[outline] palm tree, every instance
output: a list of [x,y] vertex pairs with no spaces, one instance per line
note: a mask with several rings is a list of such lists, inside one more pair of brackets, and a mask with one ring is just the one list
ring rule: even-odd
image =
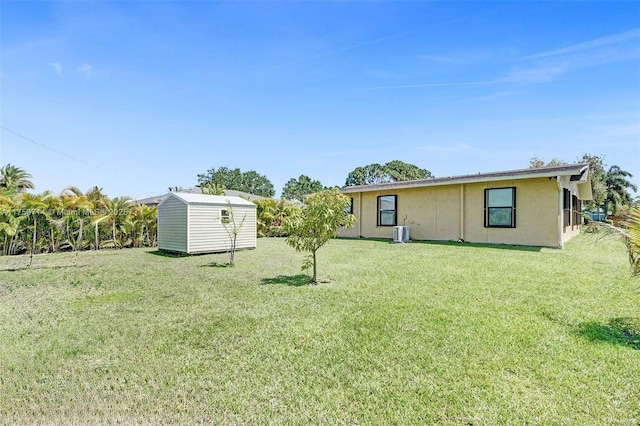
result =
[[100,245],[100,224],[109,217],[104,213],[106,210],[106,202],[108,198],[103,192],[103,188],[96,186],[94,186],[85,193],[86,198],[91,204],[91,212],[92,219],[91,223],[94,228],[94,249],[99,251]]
[[19,203],[18,201],[4,195],[0,195],[0,233],[3,237],[3,242],[2,253],[5,255],[9,254],[13,239],[18,232],[20,225],[20,217],[19,215],[20,209],[18,209]]
[[0,188],[11,189],[21,193],[27,189],[34,189],[35,186],[29,179],[33,178],[28,172],[16,166],[8,164],[1,168],[0,169]]
[[45,191],[44,193],[35,195],[26,193],[22,195],[22,207],[26,210],[25,220],[33,221],[32,240],[30,250],[30,257],[28,266],[31,266],[34,254],[37,252],[38,230],[40,223],[45,223],[47,227],[49,226],[48,215],[46,208],[46,202],[45,200],[53,195],[50,191]]
[[618,208],[624,204],[630,204],[631,200],[631,197],[628,190],[631,189],[635,192],[637,189],[636,185],[630,182],[627,178],[634,177],[630,172],[623,170],[618,165],[614,165],[609,168],[604,177],[604,181],[606,188],[606,197],[604,203],[604,210],[606,215],[610,205],[614,213],[617,212]]
[[[61,198],[62,202],[65,207],[65,213],[64,217],[67,225],[67,232],[71,247],[75,249],[77,256],[77,251],[83,248],[83,231],[85,222],[85,218],[89,217],[92,206],[92,204],[82,192],[76,187],[70,186],[63,190],[61,194]],[[74,228],[75,223],[78,225],[77,236],[74,241],[73,234],[75,233]]]
[[124,196],[126,197],[117,197],[105,200],[106,212],[105,216],[112,226],[112,240],[115,248],[118,248],[117,231],[118,225],[122,223],[125,218],[128,214],[131,208],[131,198]]

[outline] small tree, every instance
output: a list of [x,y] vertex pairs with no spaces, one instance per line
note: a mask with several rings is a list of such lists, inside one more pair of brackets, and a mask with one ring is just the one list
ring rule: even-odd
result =
[[235,256],[237,244],[237,237],[246,219],[246,212],[239,224],[236,221],[233,210],[229,201],[227,201],[229,207],[221,212],[221,221],[228,235],[230,242],[230,252],[229,266],[234,266],[235,262]]
[[287,244],[299,251],[303,251],[311,253],[305,259],[302,269],[307,270],[313,267],[312,283],[317,285],[317,262],[316,251],[336,235],[341,227],[350,228],[355,224],[355,216],[347,213],[350,201],[349,197],[345,196],[336,188],[334,188],[306,196],[306,204],[298,213],[286,218],[285,227],[289,235],[286,239]]

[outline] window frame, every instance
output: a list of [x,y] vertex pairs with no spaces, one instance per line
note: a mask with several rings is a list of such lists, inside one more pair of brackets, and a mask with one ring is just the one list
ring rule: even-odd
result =
[[568,226],[571,226],[571,221],[572,211],[571,213],[572,201],[571,192],[568,188],[563,188],[563,227],[565,231]]
[[[485,188],[484,193],[484,228],[516,228],[516,214],[517,210],[516,197],[516,189],[515,185],[510,187],[505,187]],[[489,195],[490,191],[497,190],[503,190],[506,189],[510,189],[512,192],[511,199],[511,205],[497,206],[489,206]],[[490,218],[492,209],[507,209],[507,208],[511,210],[511,223],[508,225],[496,225],[490,224]]]
[[[382,227],[388,227],[397,226],[398,208],[398,196],[394,194],[388,194],[384,195],[379,195],[377,198],[377,226]],[[386,198],[387,197],[393,197],[394,209],[392,210],[381,210],[381,202],[382,198]],[[383,213],[393,212],[393,224],[382,224],[382,217]]]
[[229,224],[231,221],[231,216],[230,209],[226,208],[220,210],[220,219],[221,223],[225,224]]

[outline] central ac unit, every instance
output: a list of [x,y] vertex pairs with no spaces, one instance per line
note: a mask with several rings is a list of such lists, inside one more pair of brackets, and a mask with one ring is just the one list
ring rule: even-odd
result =
[[393,231],[393,242],[396,243],[404,243],[409,242],[409,227],[407,226],[394,226]]

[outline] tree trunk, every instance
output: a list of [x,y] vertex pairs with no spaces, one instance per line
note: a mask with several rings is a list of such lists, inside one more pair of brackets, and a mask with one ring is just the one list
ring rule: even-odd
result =
[[313,262],[313,271],[312,284],[317,284],[317,269],[316,254],[316,250],[314,250],[313,252],[312,250]]
[[237,234],[235,233],[232,234],[231,244],[230,259],[230,263],[229,261],[230,266],[234,266],[235,260],[236,242],[237,238]]
[[32,243],[30,257],[27,267],[30,267],[32,263],[33,258],[37,239],[37,219],[35,215],[34,216],[34,226]]
[[82,248],[83,232],[83,221],[84,220],[80,219],[80,225],[79,232],[76,244],[76,257],[78,253],[78,250]]

